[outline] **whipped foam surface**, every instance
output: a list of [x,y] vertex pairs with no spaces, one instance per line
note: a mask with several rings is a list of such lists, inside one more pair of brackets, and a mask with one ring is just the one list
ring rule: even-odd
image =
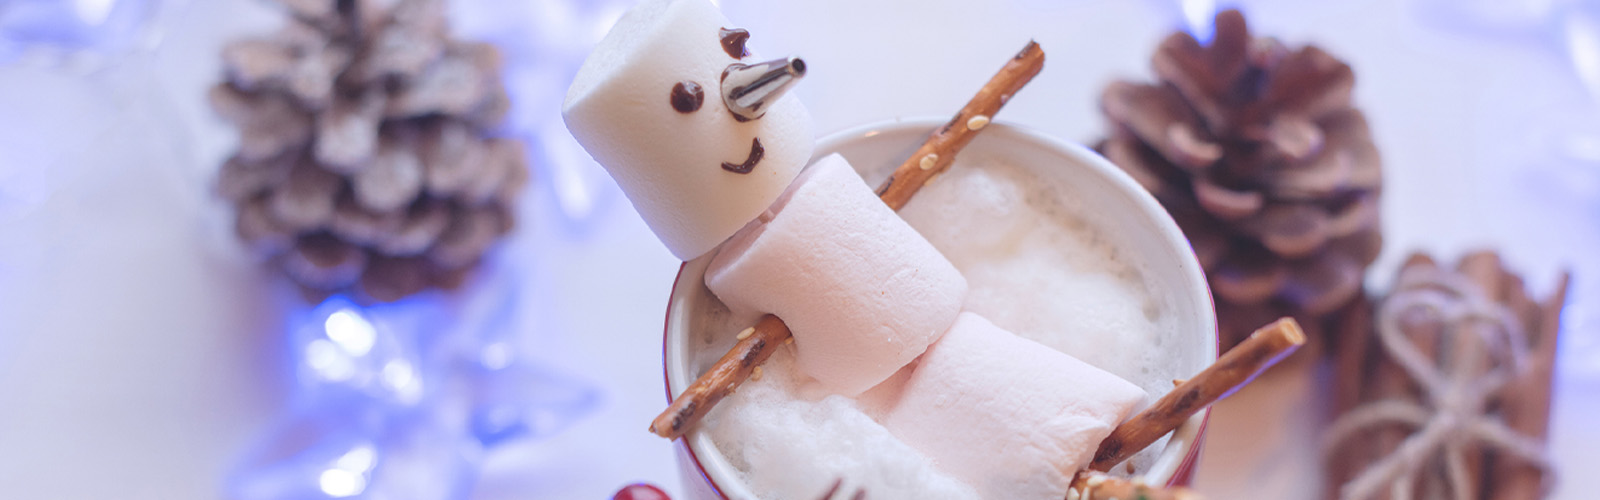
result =
[[[1176,322],[1152,296],[1145,273],[1116,250],[1126,247],[1115,238],[1114,228],[1102,227],[1090,211],[1020,167],[997,161],[961,161],[922,191],[899,213],[967,276],[970,292],[964,306],[1010,331],[1066,353],[1137,384],[1148,393],[1150,402],[1169,391],[1181,365],[1176,353],[1162,345],[1177,345]],[[793,346],[784,346],[764,365],[762,379],[748,381],[706,416],[704,430],[759,498],[809,500],[817,498],[840,477],[847,487],[865,488],[870,498],[979,498],[973,488],[938,471],[926,456],[898,440],[883,427],[874,404],[827,393],[793,367]],[[733,334],[757,320],[715,308],[702,333],[690,364],[702,372],[733,344]],[[1130,461],[1141,471],[1165,444],[1165,437]]]

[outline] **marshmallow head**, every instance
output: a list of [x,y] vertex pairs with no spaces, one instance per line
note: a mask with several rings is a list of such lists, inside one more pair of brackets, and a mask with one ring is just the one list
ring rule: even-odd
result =
[[590,154],[606,168],[656,235],[678,257],[688,261],[709,251],[764,211],[787,187],[811,156],[813,139],[809,115],[796,98],[788,94],[761,105],[765,114],[754,120],[733,114],[725,103],[721,84],[730,68],[762,62],[743,47],[748,34],[736,29],[708,0],[646,0],[623,16],[584,62],[566,96],[562,112],[569,130]]

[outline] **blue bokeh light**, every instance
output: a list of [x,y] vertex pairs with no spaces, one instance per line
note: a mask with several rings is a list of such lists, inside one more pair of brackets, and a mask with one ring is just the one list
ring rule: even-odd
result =
[[228,495],[239,500],[370,498],[445,500],[465,498],[475,484],[484,452],[522,440],[547,437],[594,411],[600,395],[593,385],[541,368],[519,355],[523,329],[517,306],[522,297],[515,267],[490,258],[480,277],[453,294],[430,292],[393,303],[366,306],[339,295],[292,315],[288,325],[294,393],[289,411],[240,462],[228,482]]

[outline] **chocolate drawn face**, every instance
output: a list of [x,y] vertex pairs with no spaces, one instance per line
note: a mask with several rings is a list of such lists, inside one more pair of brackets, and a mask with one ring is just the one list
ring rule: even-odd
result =
[[[759,119],[765,115],[767,106],[781,97],[807,71],[803,59],[791,57],[747,65],[738,61],[751,55],[745,45],[751,36],[746,29],[719,28],[718,41],[723,52],[734,60],[722,71],[718,83],[713,89],[735,121],[741,123]],[[704,85],[692,80],[675,82],[670,90],[668,101],[674,110],[681,114],[694,114],[702,108],[706,98]],[[723,161],[719,164],[723,170],[739,174],[749,174],[765,156],[765,150],[759,137],[752,137],[751,146],[744,160],[739,162]]]
[[704,254],[769,208],[808,163],[816,140],[809,114],[799,99],[783,94],[798,75],[788,57],[769,65],[748,31],[739,29],[709,0],[638,0],[638,5],[625,13],[598,44],[575,76],[563,102],[562,115],[569,130],[594,160],[606,168],[648,225],[675,255],[688,260]]
[[[736,60],[742,59],[750,55],[746,47],[746,43],[751,35],[747,30],[740,28],[722,28],[719,32],[720,43],[725,53]],[[742,163],[722,162],[721,169],[738,174],[749,174],[760,161],[765,153],[758,136],[752,140],[751,149],[746,159]],[[733,113],[735,120],[742,122],[750,120],[741,116],[737,113]],[[727,74],[726,70],[723,74],[723,79],[726,80]],[[733,68],[737,63],[728,67]]]

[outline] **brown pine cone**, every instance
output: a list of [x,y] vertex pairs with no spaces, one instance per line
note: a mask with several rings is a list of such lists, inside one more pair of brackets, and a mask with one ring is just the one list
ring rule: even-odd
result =
[[440,0],[401,0],[386,8],[371,0],[279,0],[292,17],[288,27],[273,36],[236,41],[223,50],[227,80],[211,90],[212,108],[241,130],[240,150],[221,167],[216,188],[220,195],[237,205],[236,232],[252,249],[275,262],[313,298],[348,291],[368,300],[393,301],[434,286],[452,288],[497,240],[513,228],[514,201],[529,177],[525,152],[519,142],[492,137],[491,130],[506,114],[509,102],[499,79],[499,53],[490,45],[455,41],[448,36]]
[[1097,149],[1153,193],[1183,229],[1206,271],[1216,299],[1223,343],[1230,347],[1254,329],[1281,316],[1294,316],[1312,332],[1320,331],[1323,320],[1361,294],[1363,274],[1381,248],[1378,214],[1381,174],[1380,160],[1363,115],[1350,104],[1354,77],[1351,68],[1313,45],[1291,50],[1272,38],[1252,38],[1242,14],[1231,9],[1216,16],[1216,40],[1204,47],[1187,33],[1175,33],[1162,42],[1152,60],[1159,84],[1115,82],[1102,93],[1102,110],[1116,127]]

